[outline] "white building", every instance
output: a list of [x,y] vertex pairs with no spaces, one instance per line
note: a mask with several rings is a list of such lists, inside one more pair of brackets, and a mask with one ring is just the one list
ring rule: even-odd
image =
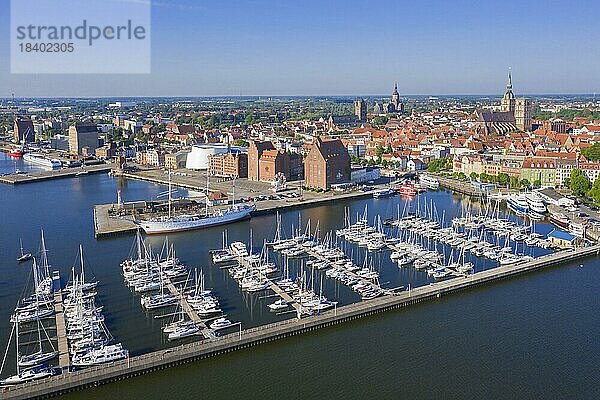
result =
[[214,155],[224,154],[231,150],[239,152],[243,152],[247,150],[241,147],[229,146],[226,144],[216,143],[214,144],[204,144],[192,146],[191,152],[188,154],[186,162],[186,168],[196,170],[205,170],[209,168],[210,164],[210,157]]

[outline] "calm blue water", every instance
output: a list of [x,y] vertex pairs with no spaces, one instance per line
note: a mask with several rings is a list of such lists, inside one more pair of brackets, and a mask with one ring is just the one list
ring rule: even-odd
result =
[[[595,398],[599,395],[598,372],[600,318],[597,309],[597,292],[600,287],[596,260],[587,260],[582,268],[576,265],[557,268],[375,318],[366,319],[308,335],[69,396],[73,398],[102,398],[125,395],[142,399],[197,397],[201,393],[212,398],[260,397],[265,398],[351,398],[371,396],[386,398],[479,397],[506,398]],[[0,231],[0,343],[6,343],[11,329],[7,320],[29,277],[28,267],[15,265],[20,237],[28,250],[38,251],[40,228],[44,228],[50,261],[66,280],[72,264],[77,262],[78,244],[83,244],[89,273],[101,281],[97,298],[104,306],[110,332],[134,354],[168,346],[159,328],[164,323],[143,312],[138,300],[123,283],[118,265],[132,249],[133,236],[95,241],[92,226],[92,204],[115,202],[118,188],[126,201],[152,198],[167,188],[143,182],[119,181],[102,174],[89,176],[18,186],[0,186],[0,205],[3,210]],[[168,236],[184,264],[203,269],[208,284],[219,296],[228,317],[248,327],[288,317],[272,315],[264,305],[274,300],[242,293],[227,272],[211,265],[208,250],[221,247],[222,227]],[[383,283],[389,286],[428,284],[427,275],[410,268],[398,269],[389,259],[389,251],[372,256]],[[229,240],[248,241],[251,229],[255,250],[275,233],[275,216],[262,216],[227,227]],[[303,226],[310,218],[313,229],[318,220],[321,234],[343,226],[343,203],[300,211]],[[421,196],[419,206],[433,199],[439,213],[444,212],[447,222],[463,208],[479,206],[442,190]],[[405,200],[397,199],[367,199],[347,203],[352,216],[368,205],[371,222],[378,212],[382,218],[394,217],[399,204],[402,211]],[[324,279],[324,294],[342,304],[357,300],[354,292],[328,279]],[[298,211],[283,213],[283,228],[289,233],[293,224],[298,227]],[[349,245],[347,250],[360,266],[365,252]],[[165,238],[153,236],[148,240],[157,251]],[[11,161],[0,157],[0,171],[10,168]],[[552,228],[542,223],[536,229],[544,234]],[[475,259],[478,268],[490,267],[484,260]],[[9,361],[4,376],[15,366]],[[297,273],[300,263],[295,262],[291,270]]]

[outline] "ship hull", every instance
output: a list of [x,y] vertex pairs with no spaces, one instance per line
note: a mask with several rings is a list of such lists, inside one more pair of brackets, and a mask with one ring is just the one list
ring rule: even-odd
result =
[[181,232],[201,229],[235,222],[250,218],[254,207],[237,211],[229,212],[224,215],[202,218],[195,220],[182,222],[162,221],[139,221],[138,224],[144,231],[147,235],[158,234],[163,234]]

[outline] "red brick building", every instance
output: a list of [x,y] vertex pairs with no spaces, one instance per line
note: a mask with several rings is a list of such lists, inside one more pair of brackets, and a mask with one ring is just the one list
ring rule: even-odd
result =
[[350,181],[350,157],[344,145],[339,139],[331,140],[324,140],[319,137],[312,146],[305,160],[304,172],[305,180],[305,186],[311,188],[329,189],[334,184],[345,183]]
[[210,165],[209,170],[211,175],[220,176],[239,178],[248,178],[248,155],[244,153],[237,153],[229,152],[225,154],[214,155],[210,157]]
[[276,175],[280,172],[289,180],[301,179],[303,170],[302,163],[303,160],[301,154],[291,154],[281,150],[276,150],[271,141],[251,141],[249,146],[248,155],[248,179],[256,181],[272,181]]

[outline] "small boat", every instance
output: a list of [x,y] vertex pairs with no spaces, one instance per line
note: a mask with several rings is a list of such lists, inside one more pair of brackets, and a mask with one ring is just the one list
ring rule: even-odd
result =
[[10,157],[17,158],[22,158],[24,154],[25,153],[23,149],[13,149],[7,153]]
[[227,328],[232,326],[233,324],[232,322],[227,319],[223,317],[221,317],[212,322],[209,327],[214,330],[218,330]]
[[49,365],[41,365],[21,372],[16,375],[12,376],[0,381],[0,386],[10,386],[41,379],[56,375],[60,373],[59,370]]
[[18,363],[19,367],[31,367],[39,365],[57,357],[59,353],[58,351],[46,352],[39,351],[29,355],[25,355],[20,357]]
[[398,193],[397,192],[391,189],[384,189],[386,190],[381,190],[373,193],[373,197],[377,199],[381,198],[385,198],[394,196]]
[[284,299],[280,299],[272,303],[267,305],[271,311],[277,311],[282,310],[288,308],[288,304]]
[[33,257],[31,253],[24,253],[22,242],[20,239],[20,257],[17,258],[17,262],[21,263],[29,260]]
[[180,339],[198,334],[199,328],[194,324],[186,324],[188,325],[183,325],[176,328],[168,334],[168,340],[175,340]]
[[90,173],[88,172],[90,171],[84,170],[78,172],[74,175],[77,177],[84,176]]

